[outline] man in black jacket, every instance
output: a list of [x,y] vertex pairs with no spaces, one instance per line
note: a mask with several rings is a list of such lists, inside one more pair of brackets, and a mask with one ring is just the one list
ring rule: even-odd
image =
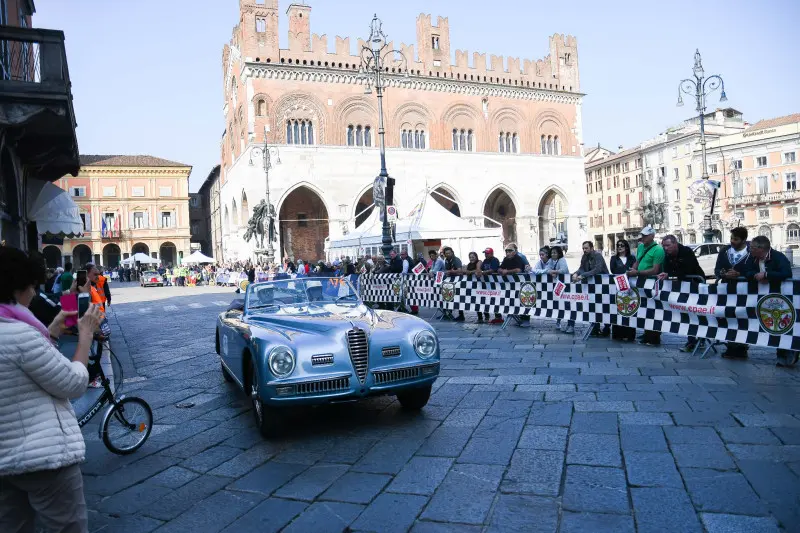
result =
[[[731,230],[730,245],[720,250],[715,267],[715,275],[720,283],[728,283],[734,291],[735,284],[746,279],[745,275],[750,257],[749,248],[747,241],[748,233],[747,229],[743,227],[738,227]],[[734,342],[728,342],[722,357],[729,359],[746,359],[748,355],[748,345]]]
[[[704,270],[700,267],[696,256],[693,250],[679,243],[674,235],[667,235],[662,240],[662,246],[665,253],[664,266],[664,271],[658,275],[658,280],[663,280],[669,277],[673,277],[679,280],[684,280],[689,276],[699,276],[700,280],[705,280]],[[691,352],[695,349],[697,342],[697,338],[690,336],[682,349],[685,352]]]
[[[761,283],[770,283],[772,291],[780,292],[780,283],[792,277],[792,266],[788,259],[783,253],[771,248],[769,238],[762,236],[757,236],[752,239],[750,246],[750,258],[745,276],[749,280]],[[786,349],[777,349],[777,367],[794,367],[800,357],[800,352]]]

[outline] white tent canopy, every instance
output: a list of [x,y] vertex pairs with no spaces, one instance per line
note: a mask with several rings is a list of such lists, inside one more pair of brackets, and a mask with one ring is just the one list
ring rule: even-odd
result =
[[122,260],[121,263],[126,264],[132,264],[137,262],[147,264],[158,264],[160,261],[157,259],[149,257],[148,255],[140,252],[134,255],[127,259]]
[[[488,246],[500,250],[503,242],[502,228],[492,228],[478,227],[448,211],[425,191],[424,195],[417,195],[414,209],[404,217],[397,220],[395,230],[396,244],[410,241],[431,240],[440,240],[443,246],[451,246],[458,257],[465,261],[470,251],[480,252]],[[378,209],[374,209],[366,221],[350,234],[329,241],[328,250],[330,257],[345,255],[354,256],[361,255],[363,247],[380,245],[382,240],[382,224],[379,217]]]
[[79,215],[79,209],[67,192],[50,182],[32,179],[28,183],[28,208],[29,218],[37,223],[37,234],[49,234],[72,237],[82,234],[84,230],[82,221]]
[[199,250],[197,250],[190,255],[186,258],[182,260],[182,263],[199,263],[197,264],[206,263],[214,263],[215,261],[214,259],[205,255]]

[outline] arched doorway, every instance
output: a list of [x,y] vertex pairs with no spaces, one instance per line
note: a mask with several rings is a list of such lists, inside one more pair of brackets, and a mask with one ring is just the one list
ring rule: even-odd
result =
[[454,215],[460,217],[461,215],[459,206],[457,202],[456,195],[449,190],[443,187],[439,187],[432,191],[431,190],[431,195],[437,202]]
[[235,198],[232,202],[232,218],[231,222],[232,224],[232,228],[234,231],[239,227],[240,223],[237,206]]
[[241,225],[246,227],[250,218],[249,204],[247,198],[245,191],[242,191],[241,210]]
[[147,245],[143,243],[137,243],[133,245],[131,254],[134,255],[138,253],[142,253],[149,256],[150,254],[148,245]]
[[540,246],[566,243],[568,238],[567,221],[568,202],[557,190],[549,189],[541,201],[538,212],[539,220],[539,224]]
[[171,242],[166,242],[160,245],[159,251],[159,255],[161,264],[165,266],[177,266],[177,250],[175,245]]
[[291,192],[283,201],[280,208],[279,216],[280,238],[283,256],[288,256],[294,259],[302,259],[306,261],[316,261],[324,258],[324,242],[329,234],[329,224],[328,213],[324,203],[319,195],[308,187],[300,186]]
[[103,266],[107,268],[114,268],[118,267],[121,257],[121,251],[118,245],[111,243],[106,245],[103,249]]
[[371,187],[364,192],[357,202],[354,213],[355,223],[354,227],[359,227],[363,222],[367,220],[372,213],[374,209],[373,191]]
[[79,244],[73,248],[72,256],[73,260],[72,261],[76,270],[84,269],[83,268],[86,264],[92,262],[92,254],[91,249],[87,246],[83,244]]
[[516,216],[516,208],[514,202],[506,191],[502,188],[498,188],[490,194],[485,203],[484,208],[484,227],[502,227],[503,237],[503,244],[516,243],[517,239]]
[[45,259],[48,268],[55,268],[61,265],[61,261],[62,257],[61,250],[57,246],[51,245],[52,246],[47,246],[43,249],[42,253]]

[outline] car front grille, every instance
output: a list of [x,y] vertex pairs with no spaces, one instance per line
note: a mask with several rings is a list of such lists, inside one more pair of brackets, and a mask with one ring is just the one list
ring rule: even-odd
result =
[[366,331],[357,328],[347,331],[347,340],[349,353],[352,364],[360,383],[364,385],[366,378],[369,364],[369,351]]
[[412,367],[410,368],[406,368],[384,371],[377,371],[373,372],[375,384],[378,385],[394,382],[402,381],[410,379],[418,378],[420,374],[420,367]]
[[349,389],[349,377],[341,377],[332,379],[310,382],[296,384],[296,394],[300,395],[309,394],[330,393],[344,391]]
[[317,366],[330,365],[334,363],[334,359],[333,355],[329,354],[325,354],[321,355],[312,355],[312,366]]
[[396,357],[401,355],[401,351],[400,347],[396,346],[391,346],[393,347],[384,347],[382,350],[382,356],[385,357]]

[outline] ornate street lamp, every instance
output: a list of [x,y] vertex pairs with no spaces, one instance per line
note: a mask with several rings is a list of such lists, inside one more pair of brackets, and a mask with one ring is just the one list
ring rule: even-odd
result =
[[683,106],[682,92],[695,98],[696,104],[696,110],[699,114],[700,120],[700,139],[702,159],[702,172],[701,179],[706,181],[712,196],[710,208],[710,212],[705,217],[706,227],[704,233],[704,242],[712,242],[714,235],[712,225],[712,221],[717,191],[720,185],[719,181],[710,181],[708,176],[706,146],[704,123],[704,117],[706,109],[706,97],[716,90],[721,87],[720,102],[727,102],[723,79],[718,75],[705,76],[700,53],[698,48],[694,56],[693,79],[684,79],[679,84],[677,107]]
[[257,158],[261,157],[265,175],[265,183],[266,187],[265,202],[256,207],[252,218],[259,222],[263,223],[261,236],[263,241],[264,231],[267,235],[267,246],[265,255],[268,263],[270,264],[274,261],[275,253],[273,243],[275,232],[276,215],[274,206],[270,203],[270,194],[269,171],[273,167],[272,160],[273,154],[276,159],[275,164],[279,165],[281,162],[278,147],[270,147],[267,138],[268,129],[265,125],[264,132],[264,147],[253,147],[250,152],[249,166],[254,166],[254,157]]
[[[375,15],[371,23],[370,34],[366,44],[361,51],[361,62],[358,74],[358,80],[365,84],[364,94],[372,94],[372,85],[376,90],[378,101],[378,109],[380,149],[380,172],[375,181],[373,188],[373,201],[380,210],[382,218],[382,253],[387,260],[393,247],[393,240],[387,214],[387,206],[393,204],[393,192],[395,180],[389,176],[386,166],[384,119],[383,112],[383,91],[390,86],[408,83],[409,79],[407,60],[400,50],[388,50],[387,37],[382,30],[382,21]],[[399,76],[395,75],[390,76],[386,67],[387,59],[390,55],[389,63],[400,63]]]

